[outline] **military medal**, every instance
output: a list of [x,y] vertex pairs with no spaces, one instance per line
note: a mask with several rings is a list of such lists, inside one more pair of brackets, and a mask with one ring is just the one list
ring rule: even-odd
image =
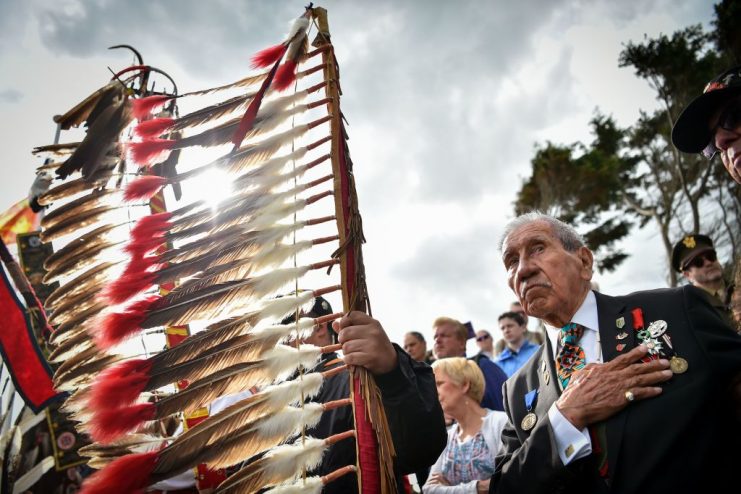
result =
[[529,391],[524,398],[525,402],[525,406],[528,412],[524,417],[521,422],[521,427],[524,431],[528,431],[532,429],[535,425],[537,421],[537,416],[532,411],[535,405],[537,399],[538,389]]
[[671,371],[675,374],[682,374],[687,371],[688,367],[688,363],[684,358],[674,355],[670,360],[670,367]]
[[688,364],[687,360],[677,355],[673,348],[671,341],[671,339],[667,333],[662,334],[662,338],[668,347],[670,360],[669,361],[670,365],[670,369],[673,374],[681,374],[685,373],[688,369]]
[[657,338],[663,335],[666,331],[667,327],[667,323],[663,320],[657,320],[650,323],[647,330],[652,338]]

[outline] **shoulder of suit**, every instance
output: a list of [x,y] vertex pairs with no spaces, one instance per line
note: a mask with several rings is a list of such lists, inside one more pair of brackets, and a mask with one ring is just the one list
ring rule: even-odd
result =
[[628,303],[633,300],[642,299],[664,299],[681,298],[686,290],[689,289],[697,290],[698,289],[690,285],[686,285],[681,287],[652,289],[633,292],[629,294],[620,296],[612,296],[596,292],[596,296],[604,298],[613,299]]

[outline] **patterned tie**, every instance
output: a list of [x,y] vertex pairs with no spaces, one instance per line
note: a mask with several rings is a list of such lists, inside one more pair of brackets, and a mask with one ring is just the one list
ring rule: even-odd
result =
[[555,363],[560,384],[562,390],[566,388],[574,371],[582,369],[586,364],[584,351],[578,343],[584,331],[584,327],[575,323],[570,323],[560,329],[560,338],[561,346],[556,356]]
[[[582,336],[585,328],[577,323],[569,323],[560,330],[561,347],[555,361],[557,373],[562,390],[566,388],[574,371],[584,368],[586,364],[585,354],[582,348],[578,343]],[[597,459],[597,467],[600,476],[607,481],[609,477],[609,468],[607,459],[606,440],[606,430],[604,421],[589,427],[593,452]]]

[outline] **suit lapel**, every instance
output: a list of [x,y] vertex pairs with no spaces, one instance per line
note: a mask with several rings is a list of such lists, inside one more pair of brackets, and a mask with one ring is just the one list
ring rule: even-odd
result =
[[598,312],[599,330],[603,361],[607,362],[612,360],[619,355],[629,352],[635,345],[635,333],[632,326],[632,316],[626,310],[626,306],[618,299],[595,292]]
[[[603,361],[608,362],[620,355],[629,352],[636,344],[636,338],[631,314],[627,313],[625,304],[618,299],[595,292],[598,310],[599,330]],[[608,463],[611,477],[617,470],[617,462],[625,427],[625,423],[630,409],[626,409],[608,419],[605,424],[607,439]]]
[[558,400],[561,392],[558,382],[553,355],[554,355],[550,340],[546,335],[542,350],[539,359],[537,369],[538,378],[540,383],[540,394],[536,408],[536,414],[541,417],[547,414],[548,410],[553,403]]

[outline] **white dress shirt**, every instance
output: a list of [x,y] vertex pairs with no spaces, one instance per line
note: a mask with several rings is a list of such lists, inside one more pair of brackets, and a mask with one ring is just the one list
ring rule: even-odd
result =
[[[589,455],[592,451],[590,435],[587,428],[580,430],[575,427],[564,417],[554,402],[550,408],[548,414],[561,460],[565,466],[575,460]],[[570,321],[582,325],[585,329],[578,343],[584,351],[586,363],[602,363],[602,353],[599,332],[598,314],[595,294],[590,290],[579,308]],[[554,361],[560,347],[560,328],[545,324],[546,333],[551,345]]]

